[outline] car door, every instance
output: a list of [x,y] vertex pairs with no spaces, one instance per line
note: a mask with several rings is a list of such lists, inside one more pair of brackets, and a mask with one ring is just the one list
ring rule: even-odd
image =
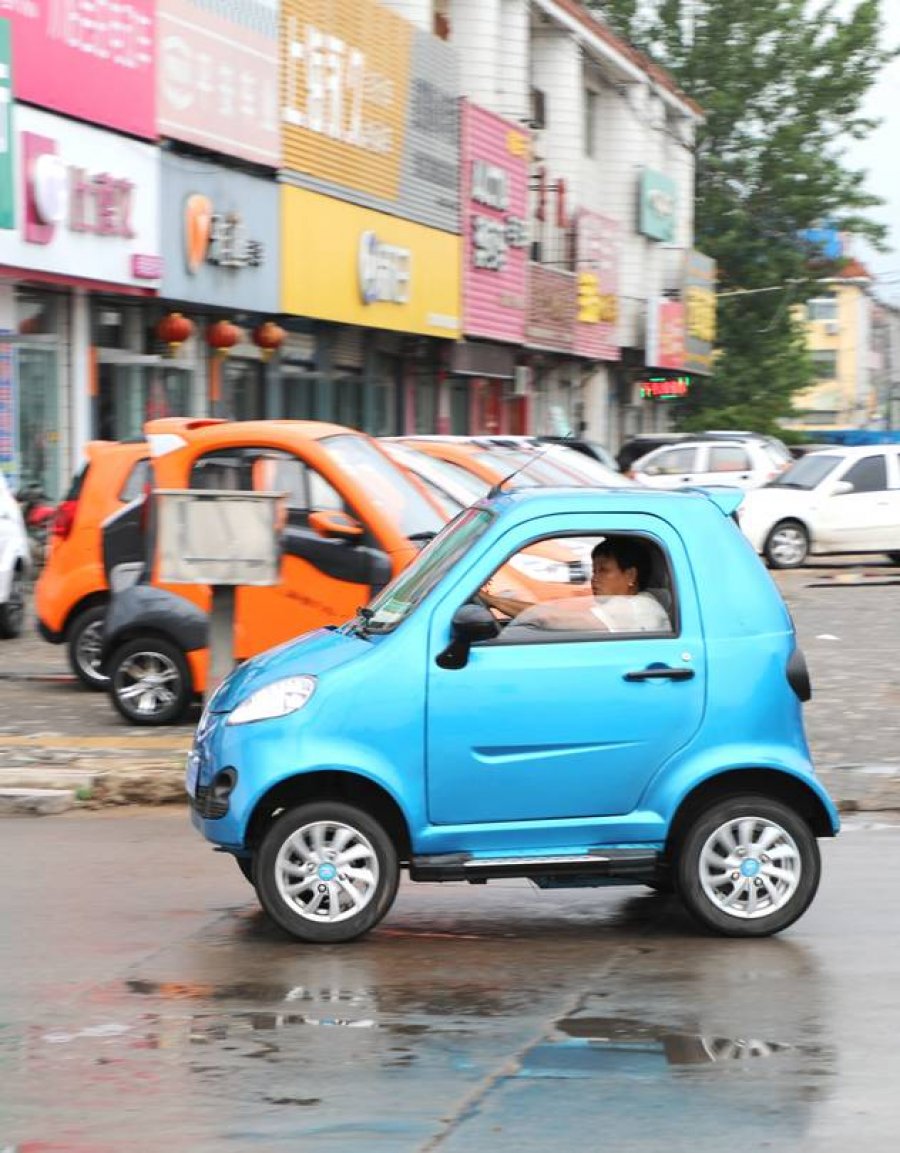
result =
[[640,483],[653,488],[672,489],[695,484],[698,465],[698,446],[678,446],[660,449],[647,457],[635,467],[634,474]]
[[[698,602],[681,538],[656,517],[588,516],[543,519],[541,536],[525,534],[516,547],[527,547],[547,538],[554,521],[579,538],[628,531],[655,543],[670,575],[672,629],[666,635],[597,633],[595,637],[575,639],[566,634],[517,643],[496,640],[474,645],[463,668],[442,668],[436,659],[446,640],[435,624],[428,669],[426,743],[428,815],[434,825],[463,825],[539,821],[567,821],[630,813],[651,779],[674,753],[690,742],[702,720],[705,697],[705,653]],[[509,547],[493,553],[494,562],[474,583],[451,594],[462,604],[517,552]]]
[[[813,524],[819,547],[828,552],[887,551],[894,547],[890,542],[898,540],[898,504],[900,493],[889,487],[887,453],[883,450],[874,450],[870,453],[852,460],[843,471],[836,472],[823,483],[823,492]],[[841,482],[852,484],[852,490],[845,492],[832,492],[834,485]]]
[[754,486],[755,482],[753,463],[747,447],[739,443],[700,445],[694,484],[702,486],[709,485],[748,488]]

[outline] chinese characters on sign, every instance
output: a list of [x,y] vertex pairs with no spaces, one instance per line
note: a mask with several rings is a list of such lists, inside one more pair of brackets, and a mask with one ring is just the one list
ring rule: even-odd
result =
[[363,303],[367,305],[379,302],[406,304],[410,298],[412,254],[408,248],[381,242],[374,231],[368,230],[361,233],[358,256],[358,271],[360,294]]
[[195,275],[204,262],[223,268],[239,269],[260,267],[263,262],[264,246],[261,241],[248,237],[240,212],[216,212],[212,199],[196,192],[186,198],[184,215],[185,237],[185,257],[188,271]]
[[527,342],[529,346],[561,351],[571,351],[574,346],[576,314],[576,279],[574,275],[532,263],[529,270],[529,318],[527,332]]
[[716,264],[712,259],[696,251],[688,253],[685,275],[686,346],[684,368],[693,373],[708,374],[712,371],[716,326]]
[[683,370],[685,366],[685,307],[681,301],[655,298],[648,301],[647,333],[646,338],[646,364],[657,369]]
[[589,211],[582,210],[575,220],[578,288],[578,300],[575,350],[582,355],[604,360],[619,360],[621,355],[617,332],[618,323],[620,230],[617,222]]
[[472,215],[472,257],[475,267],[496,271],[502,270],[506,266],[508,249],[524,249],[528,245],[526,220],[510,212],[509,177],[505,169],[482,160],[472,160],[472,174],[471,199],[476,204],[493,210],[496,215],[490,216],[477,212]]
[[159,0],[157,12],[159,51],[157,91],[159,133],[274,167],[279,163],[277,0],[245,0],[240,5],[224,0]]
[[45,245],[52,243],[57,225],[65,225],[71,232],[132,239],[134,235],[131,219],[134,185],[132,181],[106,173],[92,173],[74,165],[68,165],[57,154],[57,141],[24,131],[21,135],[26,168],[26,206],[25,239],[31,243]]
[[675,378],[652,378],[639,382],[638,387],[642,399],[671,399],[686,396],[690,387],[690,378],[683,376]]

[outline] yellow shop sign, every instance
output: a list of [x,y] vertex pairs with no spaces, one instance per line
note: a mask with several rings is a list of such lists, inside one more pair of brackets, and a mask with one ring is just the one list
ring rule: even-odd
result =
[[282,310],[289,314],[375,328],[457,339],[460,325],[460,237],[292,186],[282,186]]

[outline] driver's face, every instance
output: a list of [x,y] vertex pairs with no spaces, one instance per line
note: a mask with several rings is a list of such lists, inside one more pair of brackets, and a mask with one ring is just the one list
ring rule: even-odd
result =
[[635,568],[621,569],[615,559],[609,556],[601,556],[594,559],[592,573],[592,591],[595,596],[632,595],[637,592],[637,572]]

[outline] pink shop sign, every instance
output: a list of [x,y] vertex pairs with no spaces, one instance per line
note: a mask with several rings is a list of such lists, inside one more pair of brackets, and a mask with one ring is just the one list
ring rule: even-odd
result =
[[0,0],[0,15],[11,21],[16,99],[93,123],[145,138],[155,138],[155,53],[154,0]]
[[470,336],[521,343],[526,333],[528,288],[528,243],[527,208],[530,138],[521,127],[471,104],[465,103],[462,120],[463,162],[462,168],[464,332]]
[[600,360],[617,361],[622,357],[618,334],[621,231],[617,221],[586,210],[580,210],[575,221],[578,304],[575,329],[575,351],[580,355]]
[[158,0],[157,13],[158,66],[157,70],[158,124],[160,135],[194,143],[214,151],[274,167],[279,164],[277,3],[273,0],[257,0],[259,18],[254,28],[238,22],[232,13],[241,9],[228,0]]

